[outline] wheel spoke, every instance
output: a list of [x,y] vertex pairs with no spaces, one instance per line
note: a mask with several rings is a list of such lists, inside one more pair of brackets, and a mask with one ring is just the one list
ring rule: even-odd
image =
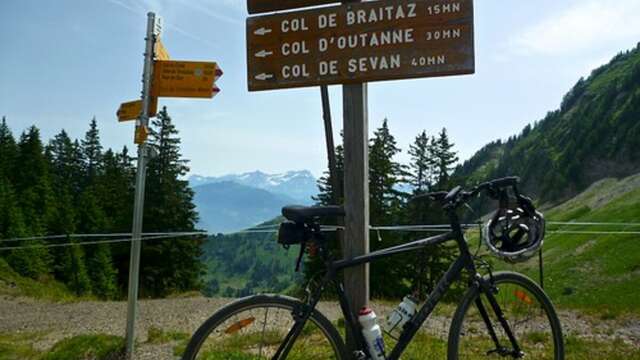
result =
[[263,323],[263,328],[262,330],[260,343],[259,354],[260,358],[262,355],[262,349],[266,327],[269,308],[267,308],[265,312],[265,315]]

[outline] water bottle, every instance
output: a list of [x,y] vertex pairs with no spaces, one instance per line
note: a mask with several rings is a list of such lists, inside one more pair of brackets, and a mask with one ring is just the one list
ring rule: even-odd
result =
[[408,320],[412,318],[415,314],[417,310],[417,305],[418,301],[411,295],[408,295],[403,298],[403,300],[387,319],[386,325],[386,329],[389,333],[402,331],[403,327]]
[[358,320],[362,327],[363,335],[367,343],[370,355],[372,360],[384,360],[385,358],[384,341],[382,335],[382,331],[379,325],[377,324],[376,315],[372,309],[365,307],[360,310]]

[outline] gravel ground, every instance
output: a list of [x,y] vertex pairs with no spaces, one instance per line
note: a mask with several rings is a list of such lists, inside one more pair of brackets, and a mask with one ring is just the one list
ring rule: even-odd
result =
[[[41,333],[34,346],[39,349],[47,349],[63,338],[82,334],[101,333],[123,336],[126,322],[126,302],[87,302],[62,304],[45,302],[22,298],[0,298],[0,333]],[[192,334],[212,313],[232,300],[220,298],[179,298],[181,299],[142,300],[139,304],[139,320],[136,328],[139,344],[136,359],[173,359],[173,344],[145,344],[149,328],[154,327],[169,331],[178,331]],[[565,333],[582,337],[593,338],[602,341],[608,341],[619,338],[628,343],[640,347],[640,318],[630,318],[607,320],[592,318],[575,312],[563,311],[560,314]],[[448,315],[450,308],[428,319],[426,326],[430,332],[446,335],[449,324]],[[332,321],[340,317],[339,307],[332,303],[320,303],[320,310]],[[386,314],[391,310],[389,305],[373,303],[373,307],[378,314]]]

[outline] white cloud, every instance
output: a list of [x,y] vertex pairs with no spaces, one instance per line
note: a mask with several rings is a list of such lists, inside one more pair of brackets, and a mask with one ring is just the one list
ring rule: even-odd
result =
[[621,41],[640,38],[640,0],[580,0],[573,2],[572,6],[563,11],[552,15],[518,33],[509,40],[509,48],[517,54],[522,55],[538,54],[551,55],[574,53],[598,46],[602,46],[614,41]]

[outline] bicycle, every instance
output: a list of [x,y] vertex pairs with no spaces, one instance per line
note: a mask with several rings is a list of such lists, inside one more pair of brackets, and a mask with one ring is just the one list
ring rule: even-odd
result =
[[[468,287],[453,316],[448,335],[447,360],[465,359],[520,358],[561,360],[565,358],[561,325],[552,302],[540,287],[526,276],[512,272],[493,272],[491,267],[470,252],[457,211],[464,204],[483,191],[500,201],[501,207],[506,206],[508,189],[512,189],[516,196],[519,211],[535,209],[529,199],[519,194],[517,189],[518,177],[509,177],[480,184],[468,192],[458,186],[449,192],[430,193],[419,197],[440,201],[449,217],[451,228],[449,232],[347,259],[335,260],[318,223],[319,218],[333,216],[345,216],[342,207],[284,207],[283,214],[289,221],[282,224],[278,242],[285,247],[296,244],[301,244],[297,267],[305,253],[305,248],[311,248],[324,262],[326,270],[322,279],[308,294],[305,301],[278,295],[257,295],[237,300],[219,310],[198,329],[187,346],[183,359],[370,359],[370,352],[356,315],[352,311],[338,272],[343,269],[364,264],[393,255],[409,252],[450,241],[457,243],[460,254],[440,280],[419,310],[405,323],[394,347],[384,358],[388,360],[399,359],[450,287],[466,271],[470,276]],[[349,353],[340,334],[334,325],[316,308],[323,292],[330,284],[335,288],[346,329],[353,337],[356,351]],[[481,267],[487,268],[488,274],[481,276],[477,270]]]

